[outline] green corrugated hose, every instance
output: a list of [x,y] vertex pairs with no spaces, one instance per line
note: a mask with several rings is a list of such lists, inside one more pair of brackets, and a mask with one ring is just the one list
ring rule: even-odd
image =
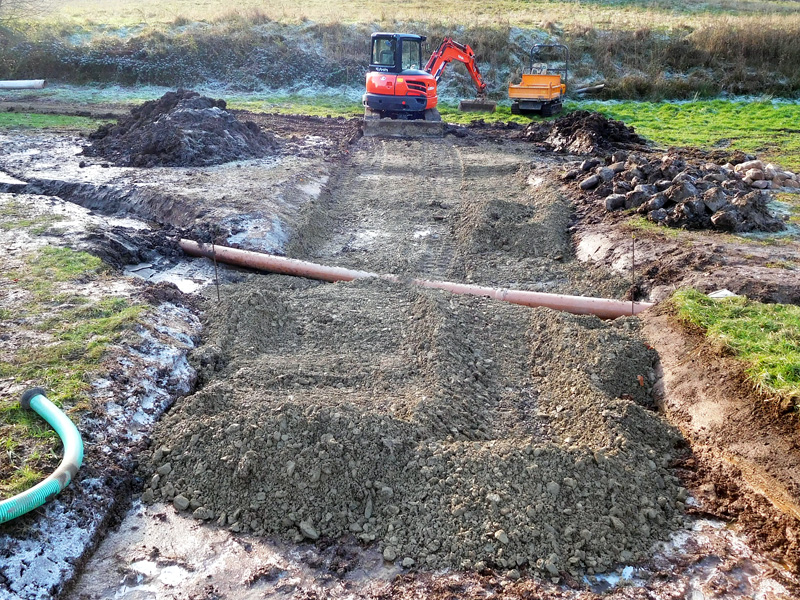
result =
[[48,422],[60,436],[64,449],[64,456],[58,468],[47,478],[35,486],[0,503],[0,523],[6,522],[37,508],[56,495],[67,486],[77,473],[82,463],[84,449],[81,437],[77,429],[70,419],[46,397],[43,388],[34,388],[24,392],[19,404],[24,408],[33,410]]

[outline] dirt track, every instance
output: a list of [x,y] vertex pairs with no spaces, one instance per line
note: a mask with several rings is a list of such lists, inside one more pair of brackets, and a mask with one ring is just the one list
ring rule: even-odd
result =
[[[593,317],[556,316],[490,301],[449,297],[379,282],[312,286],[265,276],[224,294],[234,296],[208,311],[208,345],[201,353],[203,389],[180,405],[156,433],[156,448],[148,475],[167,470],[145,491],[151,499],[192,499],[205,517],[241,530],[311,538],[354,534],[363,541],[379,540],[386,555],[431,568],[485,565],[507,570],[525,567],[552,576],[565,569],[577,577],[638,556],[681,523],[681,491],[666,469],[677,440],[667,425],[647,409],[653,358],[636,337],[634,323],[605,324]],[[518,145],[463,145],[452,139],[422,142],[363,139],[317,200],[305,205],[288,254],[343,266],[559,292],[621,294],[626,284],[603,272],[580,265],[571,254],[567,236],[568,204],[559,191],[533,178],[531,149]],[[630,472],[638,473],[636,485],[616,489]],[[575,515],[561,513],[564,503],[582,505]],[[560,341],[560,330],[572,328],[574,343]],[[232,455],[224,450],[232,444],[242,448]],[[268,416],[264,406],[281,407]]]
[[[558,597],[565,592],[524,579],[520,584],[498,584],[489,568],[513,577],[536,573],[562,577],[579,589],[581,576],[646,557],[652,540],[665,539],[681,524],[684,496],[672,471],[682,440],[651,408],[654,358],[633,322],[606,324],[589,317],[571,317],[374,282],[325,285],[272,276],[249,276],[223,269],[222,305],[211,288],[206,295],[205,340],[193,359],[200,376],[198,392],[178,404],[161,427],[142,475],[153,500],[184,497],[198,519],[216,520],[244,531],[299,539],[353,534],[344,544],[376,541],[385,558],[416,565],[467,567],[485,574],[450,585],[424,574],[394,581],[390,591],[370,591],[368,597],[411,597],[419,587],[441,598],[453,593],[523,597],[532,591]],[[102,213],[134,213],[183,233],[341,266],[542,291],[619,297],[632,293],[624,264],[619,274],[576,258],[572,238],[594,234],[592,219],[576,220],[571,200],[556,182],[565,159],[527,143],[474,132],[432,141],[362,139],[353,145],[342,143],[343,134],[353,141],[351,125],[334,120],[255,116],[256,121],[281,133],[292,154],[275,160],[186,170],[125,170],[92,165],[78,170],[72,138],[10,139],[4,169],[25,181],[84,180],[84,187],[66,194]],[[707,262],[688,260],[667,279],[641,275],[637,294],[646,295],[655,284],[672,285],[702,273]],[[263,506],[269,492],[287,495],[295,504]],[[642,597],[662,584],[650,565]],[[387,499],[386,487],[416,509],[408,513]],[[128,556],[110,568],[128,570],[142,557]],[[236,471],[254,476],[253,487],[242,486]],[[77,586],[84,598],[101,597],[95,588]],[[152,472],[167,463],[171,469],[154,484]],[[569,496],[569,507],[551,501],[558,492]],[[40,151],[34,163],[24,151],[33,143]],[[204,481],[212,457],[225,458]],[[739,563],[723,557],[721,564],[734,573]],[[685,479],[700,487],[708,481],[694,475]],[[337,463],[335,441],[348,461]],[[783,576],[776,578],[791,591],[795,583]],[[338,514],[329,507],[330,500],[344,504]],[[307,474],[315,488],[293,474]],[[221,477],[226,494],[215,494]],[[358,436],[347,423],[361,423]],[[312,460],[309,449],[327,456]],[[348,416],[337,425],[335,411]],[[67,188],[50,183],[54,194]],[[301,445],[285,446],[295,436]]]

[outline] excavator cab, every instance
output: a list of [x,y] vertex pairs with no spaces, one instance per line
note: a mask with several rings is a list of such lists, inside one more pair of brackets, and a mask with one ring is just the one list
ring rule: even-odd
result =
[[375,33],[372,37],[372,49],[369,70],[386,73],[400,73],[411,70],[421,71],[423,66],[422,57],[422,43],[427,37],[409,34]]
[[437,87],[435,78],[425,69],[422,60],[422,45],[427,37],[413,34],[378,32],[372,34],[370,62],[366,78],[366,91],[363,100],[366,111],[365,116],[406,120],[422,119],[431,120],[439,115],[435,110],[438,98],[436,92]]
[[[567,47],[561,44],[538,44],[531,47],[529,66],[522,74],[520,84],[509,84],[509,97],[512,101],[511,112],[515,114],[539,111],[542,116],[550,116],[560,111],[566,91],[569,59],[569,52]],[[550,63],[542,61],[545,56],[552,57]]]

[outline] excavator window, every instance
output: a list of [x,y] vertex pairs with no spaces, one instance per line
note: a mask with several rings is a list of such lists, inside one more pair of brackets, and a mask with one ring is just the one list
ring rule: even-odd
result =
[[388,38],[373,38],[372,59],[372,64],[386,66],[394,66],[395,62],[395,40]]
[[413,69],[421,70],[421,45],[419,41],[406,39],[402,41],[402,70]]

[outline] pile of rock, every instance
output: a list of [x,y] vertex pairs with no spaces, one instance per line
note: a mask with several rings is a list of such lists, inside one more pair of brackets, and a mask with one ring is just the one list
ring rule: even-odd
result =
[[737,232],[760,231],[778,231],[785,228],[783,221],[769,212],[766,206],[769,200],[768,189],[782,188],[800,188],[800,178],[795,174],[758,160],[752,160],[733,165],[688,160],[678,154],[668,153],[660,157],[650,157],[618,150],[604,161],[594,157],[575,164],[561,176],[564,181],[577,180],[580,189],[604,200],[606,211],[633,209],[655,223],[690,229],[714,229]]
[[795,189],[800,188],[800,176],[794,173],[782,170],[781,168],[771,163],[764,164],[761,160],[752,160],[740,163],[734,166],[730,165],[724,165],[727,167],[732,167],[735,173],[742,175],[742,180],[753,188],[762,189],[771,189],[777,187],[782,187]]

